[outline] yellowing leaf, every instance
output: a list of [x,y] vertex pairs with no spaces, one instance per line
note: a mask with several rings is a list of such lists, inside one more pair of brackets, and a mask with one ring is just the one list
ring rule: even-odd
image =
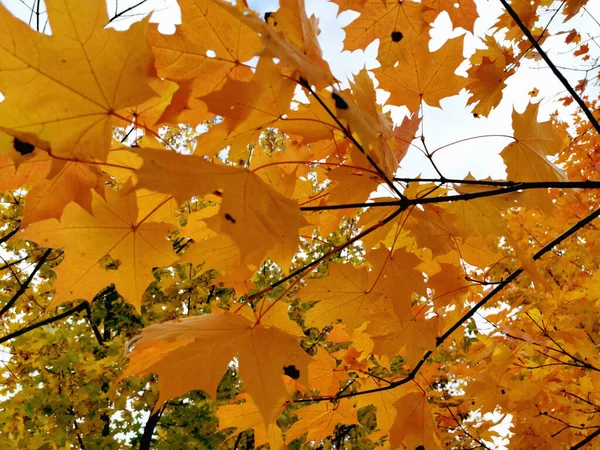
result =
[[439,101],[443,98],[458,94],[469,82],[466,78],[456,75],[455,72],[459,65],[464,59],[462,55],[463,39],[457,37],[446,42],[443,47],[431,54],[426,45],[411,46],[402,54],[402,58],[397,67],[376,69],[373,71],[380,82],[379,87],[391,93],[390,100],[391,104],[400,106],[405,105],[411,113],[416,112],[423,101],[431,106],[440,106]]
[[471,0],[461,0],[457,1],[447,0],[426,0],[423,4],[432,10],[425,9],[424,16],[432,23],[441,11],[446,11],[450,17],[452,24],[456,27],[460,27],[473,33],[475,21],[478,17],[475,1]]
[[348,425],[358,424],[357,411],[351,399],[341,399],[336,405],[329,402],[320,402],[300,409],[294,412],[302,419],[293,424],[291,428],[286,431],[286,442],[289,443],[307,433],[307,441],[319,441],[333,434],[335,427],[338,423]]
[[[149,85],[145,68],[153,63],[146,37],[147,22],[135,24],[125,33],[104,28],[108,20],[105,1],[52,0],[48,2],[48,14],[53,35],[48,36],[35,32],[0,5],[0,85],[6,100],[0,104],[0,128],[11,129],[10,133],[18,137],[25,133],[33,133],[51,145],[54,154],[62,156],[75,156],[85,159],[105,160],[110,148],[112,130],[111,117],[119,117],[119,110],[141,103],[156,95]],[[41,96],[31,96],[31,92],[45,93]]]
[[150,282],[154,280],[151,269],[172,264],[177,258],[165,237],[174,226],[154,221],[161,208],[169,208],[170,195],[153,200],[152,213],[139,217],[139,210],[144,208],[143,202],[139,202],[135,191],[122,195],[109,190],[106,202],[94,192],[92,198],[92,216],[75,203],[68,204],[59,220],[51,219],[31,224],[19,235],[48,247],[63,248],[66,256],[57,269],[56,296],[50,307],[67,301],[81,298],[90,301],[98,291],[112,283],[128,302],[140,310],[143,295]]
[[269,421],[279,402],[288,396],[282,376],[288,374],[306,385],[308,381],[308,365],[311,359],[297,343],[297,338],[275,327],[254,323],[243,317],[227,312],[213,313],[155,325],[145,328],[139,338],[134,342],[129,365],[123,377],[153,373],[159,376],[159,396],[155,410],[168,400],[181,395],[192,389],[200,389],[215,398],[217,388],[228,366],[234,357],[238,355],[240,376],[244,384],[244,389],[252,398],[265,421]]
[[103,196],[104,192],[104,177],[96,167],[75,161],[54,161],[52,170],[48,179],[36,184],[28,194],[26,207],[21,225],[23,228],[30,223],[50,218],[60,218],[65,207],[72,200],[91,213],[92,197],[92,190]]
[[183,202],[195,195],[206,195],[222,189],[223,195],[219,215],[206,220],[213,230],[229,235],[240,248],[242,262],[258,264],[270,250],[275,260],[281,267],[286,268],[298,246],[298,229],[304,224],[296,202],[283,196],[272,189],[255,174],[247,170],[209,163],[200,157],[183,155],[157,150],[145,149],[138,154],[145,160],[138,174],[139,186],[162,192],[173,192],[175,198]]
[[216,414],[219,421],[219,430],[223,430],[229,428],[236,428],[235,432],[229,436],[230,440],[249,428],[254,430],[254,438],[255,448],[268,443],[272,450],[278,450],[286,448],[280,428],[275,423],[276,418],[280,415],[283,409],[283,405],[275,410],[268,422],[263,416],[258,408],[250,396],[246,394],[240,394],[236,397],[236,401],[244,400],[244,403],[239,403],[220,406]]
[[393,67],[395,62],[399,59],[404,51],[417,43],[424,43],[425,49],[429,38],[427,24],[422,16],[423,7],[420,3],[412,1],[392,2],[386,4],[380,0],[367,0],[356,10],[361,12],[360,16],[344,28],[346,35],[344,42],[345,49],[351,51],[359,49],[363,49],[376,39],[380,39],[379,52],[378,58],[381,62],[383,67]]
[[252,70],[244,64],[259,52],[261,45],[260,37],[237,19],[224,13],[221,7],[210,0],[183,0],[178,3],[182,11],[182,25],[178,27],[174,35],[162,35],[155,25],[151,27],[149,36],[159,76],[179,82],[180,87],[174,98],[177,107],[171,107],[166,111],[165,119],[173,123],[185,122],[198,123],[210,117],[205,103],[201,98],[220,88],[229,80],[241,82],[249,80],[252,76]]
[[303,27],[303,41],[293,39],[293,33],[287,30],[287,36],[278,32],[269,25],[257,17],[254,12],[247,11],[245,15],[238,9],[222,0],[211,0],[219,5],[226,11],[242,23],[251,28],[262,36],[264,46],[261,54],[266,57],[277,58],[281,59],[282,63],[294,71],[293,77],[298,81],[302,77],[319,88],[330,85],[336,80],[331,74],[328,64],[321,58],[321,52],[318,48],[318,43],[314,37],[318,33],[311,28],[315,26],[315,21],[310,22],[305,19],[305,10],[301,2],[296,10],[296,19],[302,21],[293,25]]
[[556,155],[564,146],[563,139],[557,134],[550,121],[542,122],[537,122],[539,103],[537,104],[529,104],[524,113],[520,114],[513,112],[513,128],[516,141],[509,145],[500,153],[507,167],[508,178],[513,181],[545,181],[564,180],[565,176],[560,169],[548,160],[547,156]]
[[348,380],[349,377],[347,373],[342,367],[338,367],[336,359],[323,348],[318,348],[316,356],[309,366],[309,387],[318,391],[322,395],[335,395],[340,389],[340,381]]
[[346,331],[350,332],[369,319],[375,312],[385,311],[385,303],[382,298],[382,293],[373,292],[368,279],[368,272],[366,268],[357,269],[349,264],[330,266],[330,275],[324,278],[308,280],[307,286],[300,291],[301,298],[306,301],[319,301],[307,312],[306,325],[320,328],[340,320],[348,327]]
[[383,314],[373,317],[366,330],[375,344],[374,353],[388,356],[391,360],[400,350],[404,349],[403,355],[410,367],[414,367],[421,359],[427,350],[433,350],[436,345],[436,338],[438,334],[439,322],[437,317],[425,318],[423,313],[425,308],[421,306],[414,306],[411,315],[399,318],[391,314],[383,315]]
[[420,448],[431,449],[442,449],[438,430],[431,411],[426,395],[422,392],[408,392],[393,405],[397,410],[396,419],[390,431],[390,443],[393,448],[398,448],[401,444],[406,448],[416,449]]
[[469,99],[468,104],[478,103],[473,110],[474,114],[488,116],[492,109],[499,105],[503,95],[503,91],[506,86],[505,80],[514,73],[514,70],[506,71],[506,60],[504,55],[499,55],[496,60],[492,60],[488,57],[484,56],[480,64],[470,68],[468,72],[470,81],[466,87],[473,95]]

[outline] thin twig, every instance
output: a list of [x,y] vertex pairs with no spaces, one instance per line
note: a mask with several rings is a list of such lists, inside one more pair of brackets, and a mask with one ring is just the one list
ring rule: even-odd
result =
[[366,203],[355,203],[335,205],[327,205],[299,207],[303,211],[319,211],[358,208],[371,207],[382,207],[406,205],[420,205],[458,201],[464,201],[501,195],[513,192],[535,189],[561,188],[566,189],[600,189],[600,181],[592,180],[584,181],[555,181],[533,182],[509,182],[503,187],[496,189],[492,189],[485,191],[435,197],[421,197],[413,199],[409,199],[405,197],[399,200],[386,201]]
[[127,8],[120,12],[115,14],[108,22],[108,24],[109,24],[114,21],[118,18],[132,10],[140,6],[145,3],[146,3],[147,0],[141,0],[141,1]]

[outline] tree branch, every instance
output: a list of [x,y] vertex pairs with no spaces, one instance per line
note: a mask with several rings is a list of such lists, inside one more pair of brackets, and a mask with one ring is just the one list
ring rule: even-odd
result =
[[164,410],[166,405],[165,405],[153,414],[150,415],[144,427],[144,429],[140,444],[139,450],[150,450],[152,441],[153,434],[157,424]]
[[92,329],[94,334],[97,341],[101,346],[105,346],[104,340],[98,329],[93,323],[92,319],[91,310],[89,303],[85,302],[84,305],[89,324]]
[[356,203],[336,205],[328,205],[300,207],[301,211],[317,211],[347,209],[366,207],[381,207],[405,205],[419,205],[457,201],[464,201],[481,198],[497,196],[513,192],[535,189],[561,188],[566,189],[600,189],[600,181],[592,180],[585,181],[561,181],[529,182],[508,182],[498,189],[493,189],[486,191],[436,197],[419,198],[411,199],[403,198],[399,200],[386,201],[367,203]]
[[[513,272],[503,281],[499,284],[472,308],[458,320],[443,334],[436,339],[436,344],[434,350],[428,350],[406,377],[381,387],[346,394],[331,396],[301,398],[293,401],[296,402],[323,401],[368,394],[393,389],[414,380],[421,368],[433,353],[435,349],[448,339],[453,333],[476,313],[481,308],[506,287],[511,282],[515,280],[524,270],[522,267]],[[555,246],[559,244],[585,226],[591,222],[600,215],[600,209],[597,209],[556,238],[549,243],[533,255],[532,260],[538,260]]]
[[600,435],[600,428],[598,428],[598,429],[576,444],[569,449],[574,450],[580,449],[590,442],[595,438]]
[[53,249],[47,249],[39,260],[31,273],[25,281],[19,288],[15,293],[12,298],[8,301],[0,311],[0,318],[8,311],[26,290],[36,274],[41,268],[49,256]]
[[19,231],[19,227],[16,227],[0,239],[0,244],[1,244],[7,241]]
[[580,107],[598,134],[600,134],[600,125],[581,97],[577,94],[568,81],[562,74],[546,53],[527,27],[506,0],[500,0],[500,1],[506,10],[528,39],[532,45],[538,52],[547,64],[553,73],[559,80],[572,97]]
[[108,21],[107,25],[109,24],[118,18],[138,7],[145,3],[146,3],[147,0],[142,0],[139,2],[129,7],[118,13],[114,13],[116,14]]
[[35,329],[54,322],[70,316],[77,312],[85,310],[88,302],[84,302],[69,310],[62,313],[39,322],[7,335],[0,338],[0,344],[18,337],[31,331]]
[[339,246],[335,246],[328,252],[311,263],[307,264],[258,292],[250,296],[246,301],[246,303],[272,290],[282,284],[299,275],[303,275],[307,271],[330,258],[334,254],[342,250],[357,241],[363,238],[375,230],[383,226],[395,218],[402,212],[407,209],[408,206],[398,205],[404,201],[400,199],[395,205],[399,206],[394,212],[387,217],[353,237]]

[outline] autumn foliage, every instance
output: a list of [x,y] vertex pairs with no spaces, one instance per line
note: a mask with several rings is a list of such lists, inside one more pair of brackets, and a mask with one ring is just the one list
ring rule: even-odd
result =
[[[341,11],[356,10],[357,18],[345,27],[344,50],[364,50],[376,40],[378,67],[337,81],[319,46],[319,20],[306,14],[304,0],[281,0],[279,9],[260,17],[241,0],[179,0],[183,22],[168,36],[145,18],[123,31],[112,29],[104,0],[46,0],[50,30],[24,23],[0,5],[0,178],[2,226],[0,317],[4,350],[0,396],[0,447],[5,448],[321,448],[388,449],[492,448],[500,442],[513,449],[583,448],[600,435],[600,249],[598,239],[600,145],[593,78],[572,87],[540,45],[551,33],[541,16],[567,24],[583,14],[585,1],[500,1],[505,8],[493,28],[478,32],[478,49],[466,49],[479,15],[474,0],[332,0]],[[506,179],[449,179],[435,162],[439,151],[461,153],[461,141],[429,149],[429,134],[437,132],[426,113],[451,96],[468,93],[467,109],[478,117],[487,117],[501,104],[507,83],[528,57],[538,59],[555,73],[566,92],[556,107],[578,106],[573,115],[541,119],[535,88],[529,106],[512,114],[512,134],[502,136]],[[402,178],[403,160],[409,152],[422,152],[436,178]],[[463,32],[432,51],[430,32],[440,14]],[[590,47],[575,29],[557,38],[582,65],[589,57]],[[405,107],[405,120],[394,124],[388,106]],[[376,88],[390,93],[384,105],[377,101]],[[474,131],[471,140],[492,138]]]

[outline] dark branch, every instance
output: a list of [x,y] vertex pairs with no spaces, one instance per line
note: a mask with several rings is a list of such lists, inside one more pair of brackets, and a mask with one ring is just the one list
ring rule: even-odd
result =
[[78,312],[85,310],[88,302],[84,302],[73,308],[69,310],[62,313],[39,322],[0,338],[0,345],[7,341],[14,339],[33,330],[57,321],[70,316]]
[[590,180],[584,181],[555,181],[533,182],[506,182],[505,187],[485,191],[462,194],[433,197],[409,199],[405,198],[398,200],[386,201],[367,203],[355,203],[339,205],[330,205],[299,207],[303,211],[316,211],[346,209],[368,207],[381,207],[405,205],[420,205],[436,203],[442,203],[454,201],[464,201],[481,198],[497,196],[513,192],[534,189],[563,188],[564,189],[600,189],[600,181]]
[[52,249],[47,249],[40,259],[38,261],[35,267],[31,273],[25,281],[19,288],[15,293],[12,298],[8,301],[0,311],[0,318],[4,315],[25,292],[36,274],[41,268],[51,253]]
[[394,212],[387,217],[353,237],[339,246],[335,246],[328,252],[314,261],[300,268],[278,281],[272,284],[251,296],[245,301],[248,302],[272,290],[282,284],[297,276],[305,274],[307,271],[332,257],[335,253],[340,251],[357,241],[363,238],[375,230],[385,225],[396,217],[407,208],[403,206],[399,206]]
[[122,11],[115,14],[108,22],[108,24],[109,24],[118,18],[129,12],[145,3],[146,3],[147,0],[141,0],[141,1],[127,8]]
[[96,339],[101,346],[104,346],[104,340],[101,334],[98,329],[93,323],[92,319],[91,310],[89,303],[85,302],[84,304],[86,313],[86,316],[95,336]]
[[596,131],[600,134],[600,125],[581,97],[574,90],[569,83],[546,53],[527,27],[506,0],[500,0],[500,1],[506,10],[528,39],[534,48],[535,48],[554,74],[577,103],[580,107]]
[[[456,322],[443,334],[437,338],[435,348],[439,347],[444,342],[461,326],[468,320],[481,308],[506,287],[510,283],[516,279],[525,269],[519,268],[513,272]],[[294,402],[300,402],[330,400],[361,395],[393,389],[412,381],[417,375],[421,368],[433,353],[435,349],[428,350],[407,376],[386,386],[340,395],[324,397],[309,397],[296,400]],[[591,222],[600,215],[600,209],[597,209],[585,218],[579,221],[569,229],[553,240],[533,255],[533,260],[538,260],[555,246],[559,244],[572,235]]]
[[1,238],[0,239],[0,244],[6,242],[19,231],[19,227],[16,227],[7,234]]
[[144,427],[144,429],[140,444],[139,450],[150,450],[152,441],[153,434],[156,427],[164,410],[164,406],[154,413],[150,415]]
[[598,428],[598,429],[589,435],[578,443],[571,447],[571,450],[576,450],[581,448],[592,441],[595,438],[600,435],[600,428]]
[[396,177],[392,179],[395,181],[408,183],[417,182],[451,183],[456,184],[468,184],[486,186],[493,186],[497,187],[508,186],[513,186],[520,183],[519,182],[498,180],[482,180],[466,179],[434,178],[410,178]]

